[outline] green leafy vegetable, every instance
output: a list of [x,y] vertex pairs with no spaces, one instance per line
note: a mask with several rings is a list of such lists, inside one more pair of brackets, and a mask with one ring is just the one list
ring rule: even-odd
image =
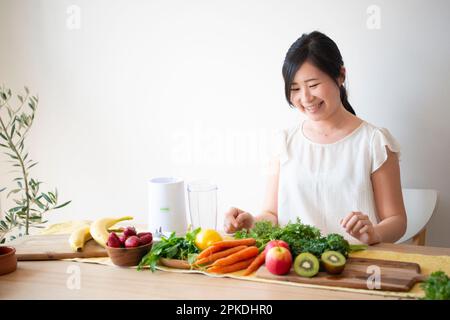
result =
[[425,282],[421,284],[421,288],[425,291],[425,295],[424,300],[450,300],[450,278],[442,271],[436,271],[431,274]]
[[354,251],[363,250],[368,247],[365,245],[351,245],[340,234],[330,234],[327,236],[322,236],[319,229],[310,225],[302,224],[298,217],[295,223],[289,222],[285,227],[274,226],[268,221],[260,221],[256,222],[253,228],[249,230],[241,230],[235,233],[235,238],[244,238],[251,237],[256,239],[256,244],[261,251],[270,240],[282,240],[288,243],[291,249],[292,254],[295,256],[303,252],[308,252],[320,258],[322,253],[329,250],[338,251],[348,258],[348,253]]
[[254,238],[256,241],[256,245],[261,251],[270,240],[277,239],[277,233],[280,227],[273,226],[271,222],[267,221],[260,221],[255,224],[253,228],[249,230],[245,229],[240,230],[235,233],[234,237],[238,239],[250,238]]
[[177,237],[174,231],[168,238],[164,237],[161,237],[161,241],[153,245],[151,251],[143,257],[137,269],[140,270],[145,266],[149,266],[153,273],[156,269],[156,266],[158,261],[161,257],[171,259],[187,260],[191,264],[195,260],[196,256],[199,252],[199,250],[195,244],[195,238],[202,228],[198,228],[192,231],[188,231],[185,237]]

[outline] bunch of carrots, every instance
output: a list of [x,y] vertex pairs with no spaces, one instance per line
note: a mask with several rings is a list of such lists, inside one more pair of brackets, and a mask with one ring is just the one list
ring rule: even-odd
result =
[[245,269],[244,275],[249,275],[257,270],[265,261],[265,253],[263,250],[260,254],[258,249],[255,245],[256,241],[254,238],[244,238],[246,239],[227,240],[216,242],[198,254],[197,258],[194,265],[200,267],[205,267],[207,272],[224,274]]

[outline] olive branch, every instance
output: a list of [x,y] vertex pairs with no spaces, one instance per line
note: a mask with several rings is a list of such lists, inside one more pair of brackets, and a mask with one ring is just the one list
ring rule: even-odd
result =
[[[8,192],[6,198],[8,198],[12,195],[18,195],[19,197],[13,200],[15,204],[13,207],[0,213],[0,243],[4,243],[6,234],[18,227],[19,231],[25,226],[25,235],[28,235],[30,227],[42,228],[41,224],[48,222],[43,219],[43,215],[48,212],[68,205],[71,201],[58,205],[58,193],[56,188],[54,192],[42,192],[39,190],[41,182],[30,177],[30,169],[39,163],[30,159],[24,145],[25,139],[33,123],[39,99],[37,96],[31,95],[28,88],[24,87],[25,93],[17,96],[19,104],[17,108],[11,107],[12,94],[11,90],[2,86],[0,89],[0,147],[9,158],[8,162],[12,164],[13,170],[9,173],[14,173],[19,175],[13,180],[16,187]],[[0,188],[0,193],[8,189],[6,188]],[[11,236],[11,240],[16,237]]]

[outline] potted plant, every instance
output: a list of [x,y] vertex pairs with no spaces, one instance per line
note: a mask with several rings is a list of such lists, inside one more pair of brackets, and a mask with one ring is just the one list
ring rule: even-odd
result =
[[[6,199],[13,197],[12,202],[14,203],[12,207],[6,210],[0,209],[0,244],[5,243],[7,234],[14,230],[18,231],[18,235],[11,235],[9,240],[12,240],[18,236],[28,235],[31,227],[43,228],[43,224],[47,222],[42,218],[48,212],[68,205],[71,201],[64,202],[63,204],[58,205],[58,193],[56,188],[54,192],[44,192],[40,191],[40,185],[43,183],[31,177],[30,170],[38,163],[30,159],[29,154],[25,147],[25,140],[34,120],[37,107],[39,100],[37,96],[31,95],[27,87],[24,88],[25,92],[16,96],[17,100],[16,102],[17,106],[13,106],[13,96],[11,90],[4,87],[0,87],[0,150],[8,157],[11,164],[12,171],[15,175],[13,182],[14,187],[10,188],[0,188],[0,192],[6,195]],[[6,250],[10,254],[10,250]]]

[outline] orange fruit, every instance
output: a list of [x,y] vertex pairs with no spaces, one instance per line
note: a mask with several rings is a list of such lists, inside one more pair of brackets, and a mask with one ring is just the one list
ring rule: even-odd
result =
[[197,235],[195,239],[195,245],[201,250],[203,250],[210,246],[214,243],[223,240],[222,236],[215,230],[211,229],[202,229]]

